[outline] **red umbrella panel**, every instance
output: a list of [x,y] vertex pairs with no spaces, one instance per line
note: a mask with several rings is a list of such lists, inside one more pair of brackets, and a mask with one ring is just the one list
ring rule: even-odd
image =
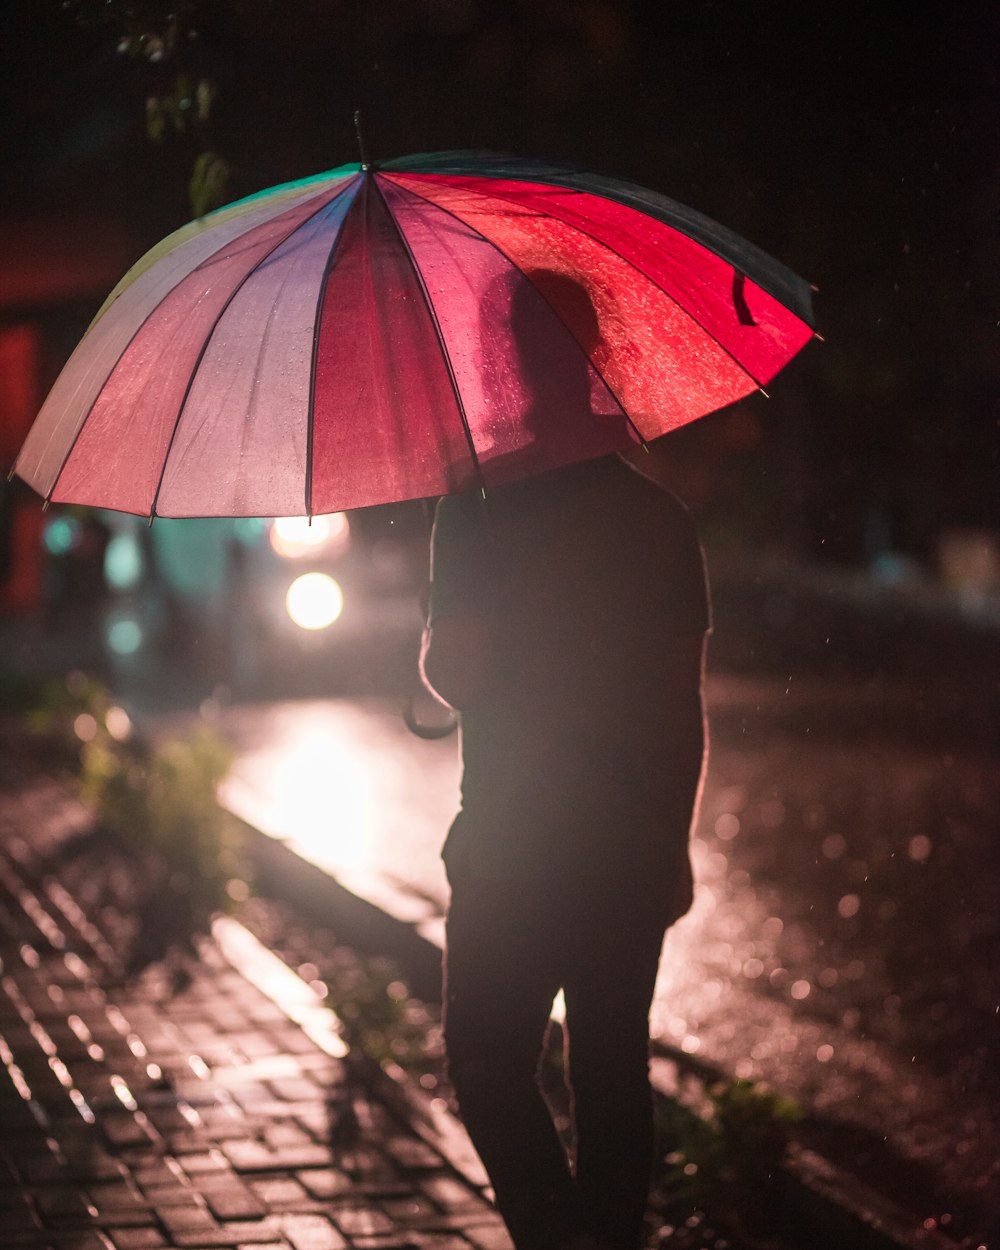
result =
[[47,498],[154,516],[309,515],[490,485],[653,439],[764,386],[813,335],[810,288],[799,277],[731,232],[666,197],[585,171],[481,154],[445,153],[341,169],[262,192],[199,220],[168,237],[134,266],[108,299],[58,378],[18,457],[14,470]]

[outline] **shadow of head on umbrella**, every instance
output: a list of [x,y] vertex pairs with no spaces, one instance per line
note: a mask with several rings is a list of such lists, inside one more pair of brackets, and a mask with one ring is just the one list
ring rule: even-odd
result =
[[603,345],[597,310],[586,286],[579,280],[565,273],[550,269],[532,269],[523,275],[527,281],[518,283],[513,293],[511,316],[513,332],[522,352],[526,345],[525,341],[530,331],[530,293],[532,287],[557,315],[579,344],[589,358]]
[[[575,276],[555,269],[538,268],[501,273],[488,287],[481,307],[480,340],[483,387],[497,416],[494,445],[484,462],[488,467],[488,479],[494,482],[608,452],[629,443],[629,423],[600,375],[599,366],[605,347],[600,316],[589,288]],[[610,303],[603,315],[615,315]]]

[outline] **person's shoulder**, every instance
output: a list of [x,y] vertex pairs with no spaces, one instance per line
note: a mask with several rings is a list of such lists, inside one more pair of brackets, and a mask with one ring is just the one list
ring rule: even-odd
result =
[[641,468],[628,460],[619,459],[620,468],[618,479],[624,494],[636,501],[637,505],[652,509],[662,517],[684,527],[695,529],[694,517],[684,501],[663,483],[643,472]]
[[476,490],[440,497],[436,503],[434,513],[434,523],[436,527],[469,526],[477,523],[485,516],[485,501],[481,491]]

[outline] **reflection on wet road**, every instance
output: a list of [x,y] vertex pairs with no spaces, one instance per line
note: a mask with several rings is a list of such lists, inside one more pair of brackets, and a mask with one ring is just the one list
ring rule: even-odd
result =
[[[996,1118],[1000,932],[995,892],[1000,783],[984,754],[922,737],[899,693],[817,685],[808,689],[716,678],[709,684],[713,751],[693,848],[698,883],[695,906],[668,936],[652,1019],[654,1033],[669,1047],[739,1076],[765,1080],[802,1101],[861,1166],[890,1167],[885,1138],[904,1152],[911,1183],[926,1163],[955,1194],[974,1189],[982,1206],[1000,1205],[1000,1130]],[[350,888],[417,924],[427,936],[439,939],[447,886],[437,853],[457,801],[456,742],[422,742],[409,735],[389,704],[320,700],[228,710],[222,725],[240,751],[224,796],[231,807],[264,831],[286,839]]]
[[347,888],[419,926],[432,938],[439,932],[448,890],[438,851],[457,805],[459,774],[455,737],[437,742],[418,740],[406,730],[398,710],[386,701],[317,700],[235,708],[224,714],[223,731],[239,746],[239,754],[222,794],[228,806],[262,831],[282,839],[305,858],[329,872]]

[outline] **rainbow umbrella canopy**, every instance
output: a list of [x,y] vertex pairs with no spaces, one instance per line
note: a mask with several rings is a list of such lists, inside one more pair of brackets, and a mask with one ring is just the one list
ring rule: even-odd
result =
[[813,336],[810,287],[787,268],[703,215],[650,191],[576,168],[480,153],[440,153],[339,169],[263,191],[189,224],[146,253],[112,292],[56,381],[17,459],[14,470],[48,500],[100,506],[153,517],[310,515],[491,485],[653,439],[764,386]]

